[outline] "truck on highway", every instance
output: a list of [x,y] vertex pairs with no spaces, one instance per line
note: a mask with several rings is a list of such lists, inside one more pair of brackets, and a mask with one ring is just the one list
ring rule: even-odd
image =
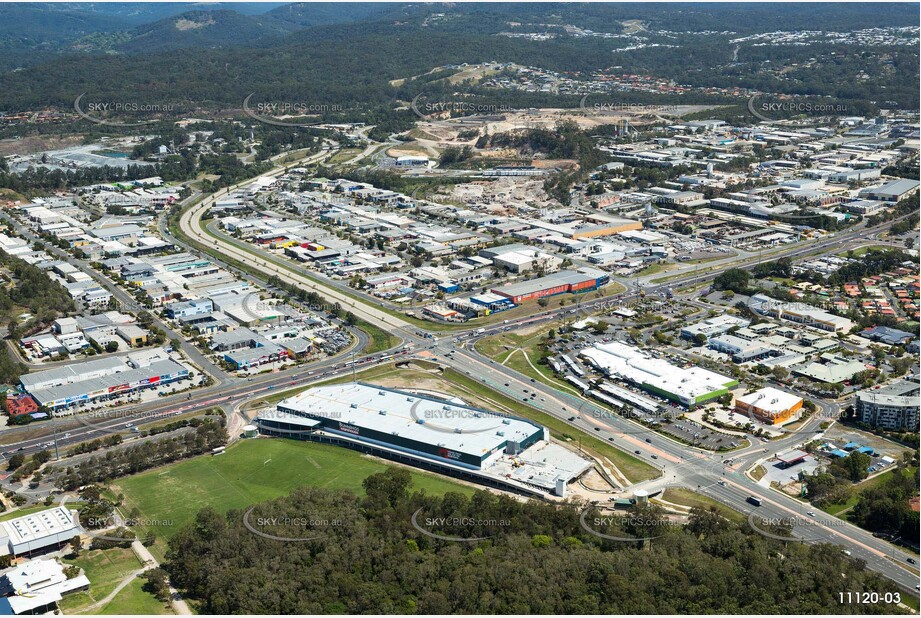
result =
[[762,504],[762,500],[753,496],[748,496],[746,500],[749,503],[759,508]]
[[475,331],[475,333],[478,335],[484,334],[485,333],[485,329],[484,328],[480,328]]

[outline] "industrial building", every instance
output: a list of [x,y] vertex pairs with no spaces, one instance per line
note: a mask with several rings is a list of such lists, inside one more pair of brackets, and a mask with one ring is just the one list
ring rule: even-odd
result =
[[402,167],[416,167],[427,166],[430,164],[430,160],[426,157],[422,156],[408,155],[400,156],[395,159],[395,165]]
[[856,334],[863,338],[889,345],[905,345],[911,342],[915,337],[912,333],[884,326],[874,326],[876,327],[866,329]]
[[609,282],[609,276],[602,271],[585,268],[578,271],[562,271],[533,279],[507,285],[492,289],[493,293],[508,299],[514,304],[520,304],[527,301],[564,293],[586,292],[600,288]]
[[794,322],[831,332],[849,332],[855,324],[850,320],[830,313],[821,309],[800,303],[785,303],[761,294],[753,295],[749,305],[756,313]]
[[59,506],[0,523],[0,556],[10,555],[15,556],[27,555],[51,547],[57,547],[68,542],[83,532],[78,522],[76,511],[72,511],[63,506]]
[[694,340],[698,334],[708,338],[720,335],[728,332],[733,329],[743,328],[750,325],[750,320],[727,314],[723,314],[706,319],[691,325],[683,327],[680,331],[680,336],[685,339]]
[[131,364],[123,357],[109,357],[23,375],[19,378],[22,389],[30,394],[40,406],[53,409],[104,399],[145,388],[152,387],[178,380],[189,375],[189,370],[181,364],[168,358],[155,358],[149,362]]
[[684,368],[673,365],[664,360],[653,357],[634,347],[616,341],[605,344],[598,344],[579,353],[607,376],[625,380],[647,391],[689,407],[693,407],[719,397],[738,384],[736,380],[699,367]]
[[856,408],[857,415],[860,421],[874,427],[896,431],[919,431],[919,411],[921,411],[921,397],[919,397],[919,382],[908,380],[900,380],[876,390],[869,390],[858,393]]
[[737,413],[748,415],[763,423],[775,425],[783,424],[792,419],[797,412],[802,409],[804,399],[772,387],[766,387],[735,399],[735,409]]
[[470,406],[456,399],[446,399],[359,382],[313,388],[279,402],[274,410],[260,415],[255,421],[262,434],[332,443],[495,487],[532,495],[550,493],[565,496],[565,485],[592,467],[590,462],[549,441],[549,430],[528,420]]
[[891,181],[880,186],[866,189],[859,193],[859,197],[865,197],[869,199],[895,203],[906,198],[919,189],[919,181],[911,179],[899,179]]

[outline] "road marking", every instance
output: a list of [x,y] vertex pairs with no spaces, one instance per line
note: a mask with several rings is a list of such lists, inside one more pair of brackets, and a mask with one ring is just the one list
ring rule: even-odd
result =
[[[820,527],[835,535],[852,543],[881,558],[887,557],[887,554],[878,550],[839,531],[829,526],[820,525]],[[783,505],[769,498],[762,499],[787,513],[799,516],[798,512]],[[745,492],[751,491],[736,482],[726,479],[727,483]],[[893,565],[902,566],[897,562],[893,561]],[[839,520],[846,524],[843,520]],[[864,530],[857,528],[862,531]]]

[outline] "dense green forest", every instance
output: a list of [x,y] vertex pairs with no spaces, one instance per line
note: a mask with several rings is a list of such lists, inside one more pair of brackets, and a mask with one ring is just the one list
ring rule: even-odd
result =
[[[602,70],[647,73],[695,86],[758,88],[763,91],[827,96],[845,101],[850,112],[892,101],[905,108],[918,107],[918,58],[912,46],[887,46],[884,54],[846,43],[815,42],[808,45],[769,45],[741,44],[736,58],[731,38],[746,33],[788,29],[793,22],[803,29],[848,31],[862,28],[911,25],[918,17],[903,7],[840,7],[747,5],[743,8],[726,5],[461,5],[433,7],[395,4],[379,10],[357,9],[337,20],[327,15],[304,16],[302,7],[276,9],[265,15],[239,15],[231,11],[198,11],[112,34],[112,23],[100,25],[103,43],[59,48],[53,55],[38,52],[28,71],[8,70],[0,74],[6,110],[22,110],[50,106],[69,111],[77,95],[85,92],[90,100],[123,101],[128,92],[133,103],[175,104],[178,109],[220,111],[239,108],[243,99],[253,93],[267,100],[341,106],[353,117],[393,110],[397,101],[409,101],[424,89],[458,87],[416,79],[394,87],[389,80],[421,75],[438,66],[495,61],[535,66],[583,78]],[[629,50],[631,40],[569,36],[560,27],[571,24],[619,35],[625,19],[642,19],[645,27],[639,34],[651,45]],[[555,39],[540,41],[498,36],[511,22],[524,22],[523,31],[557,28],[562,34]],[[537,106],[549,94],[504,92],[491,94],[519,107]],[[684,102],[709,103],[709,95],[693,93]],[[150,50],[184,49],[182,54],[154,53]],[[9,54],[21,54],[21,47],[13,40]],[[177,20],[204,25],[200,27],[177,26]],[[425,53],[406,53],[413,49],[425,49]]]
[[[667,526],[655,506],[632,514],[624,529],[627,536],[648,536],[653,529],[657,538],[646,542],[614,542],[596,537],[580,525],[579,511],[573,506],[518,500],[481,491],[470,498],[457,494],[435,497],[409,492],[410,476],[406,470],[391,468],[364,480],[365,496],[319,488],[302,488],[281,499],[256,506],[248,515],[234,510],[224,516],[210,509],[201,510],[194,521],[170,540],[165,567],[175,585],[205,614],[450,613],[540,614],[723,613],[762,614],[787,613],[894,613],[900,610],[894,605],[841,605],[838,591],[892,591],[894,586],[833,546],[774,541],[721,517],[716,511],[695,509],[686,526]],[[415,520],[428,531],[442,535],[489,538],[471,543],[434,539],[413,526],[411,519],[421,508],[425,515]],[[440,518],[475,518],[477,526],[438,525]],[[300,542],[267,539],[266,534]]]

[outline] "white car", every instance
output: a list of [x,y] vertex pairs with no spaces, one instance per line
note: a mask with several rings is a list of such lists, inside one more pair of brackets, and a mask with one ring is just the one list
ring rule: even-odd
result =
[[809,511],[808,510],[807,515],[811,517],[815,517],[816,515],[817,514],[813,511]]

